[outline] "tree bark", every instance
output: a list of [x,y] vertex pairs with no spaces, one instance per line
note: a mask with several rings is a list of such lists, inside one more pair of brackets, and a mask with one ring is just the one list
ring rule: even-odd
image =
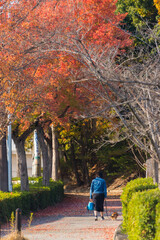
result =
[[86,126],[84,127],[83,125],[81,133],[81,154],[82,158],[83,170],[83,180],[84,184],[90,185],[89,184],[89,173],[87,163],[87,138],[88,138],[86,130]]
[[42,151],[43,165],[43,185],[45,186],[49,186],[49,164],[48,151],[47,144],[45,142],[44,136],[44,132],[41,126],[38,126],[37,129],[38,140]]
[[49,131],[48,136],[45,136],[46,144],[47,144],[48,152],[49,166],[49,176],[51,179],[52,175],[52,130],[49,126]]
[[56,131],[53,125],[52,126],[52,179],[56,181],[58,180],[58,172],[59,160],[58,145],[58,141]]
[[86,155],[84,150],[82,150],[82,156],[83,170],[83,178],[84,184],[90,185],[89,184],[89,173],[86,159]]
[[76,179],[77,185],[80,186],[82,185],[82,182],[79,175],[78,170],[77,163],[75,155],[74,145],[72,141],[71,144],[71,155],[73,166],[74,171]]
[[48,153],[48,158],[49,164],[48,162],[49,166],[49,177],[52,178],[52,145],[48,144],[47,143]]
[[4,136],[0,141],[0,191],[2,191],[7,192],[8,190],[8,168],[7,157],[6,140],[6,136]]
[[36,122],[32,124],[31,123],[30,127],[21,134],[18,132],[20,132],[19,127],[20,126],[19,123],[18,123],[12,132],[12,137],[14,141],[16,148],[18,156],[18,163],[21,180],[21,190],[24,191],[28,191],[29,189],[28,175],[27,168],[26,156],[25,149],[25,145],[24,147],[25,141],[29,135],[33,132],[37,124],[37,122]]
[[82,144],[82,148],[81,153],[82,157],[83,171],[83,180],[84,184],[90,185],[89,184],[89,173],[87,163],[87,159],[86,161],[87,156],[85,148],[86,148],[84,144]]
[[147,179],[149,177],[153,178],[154,185],[156,183],[158,183],[159,186],[159,178],[160,180],[159,175],[159,163],[154,159],[151,158],[147,160],[146,163],[146,175]]
[[14,141],[16,148],[18,156],[18,164],[20,173],[21,183],[21,191],[29,191],[28,172],[27,169],[27,165],[25,149],[24,145],[25,141],[25,139],[21,140],[18,138],[14,138]]
[[157,183],[159,185],[160,184],[159,179],[159,163],[155,160],[153,160],[154,168],[154,175],[153,179],[154,183]]

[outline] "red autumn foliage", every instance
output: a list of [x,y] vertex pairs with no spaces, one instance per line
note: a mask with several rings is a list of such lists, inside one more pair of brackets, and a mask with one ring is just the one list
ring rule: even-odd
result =
[[[113,47],[118,47],[120,51],[131,44],[131,40],[119,27],[120,23],[126,15],[122,14],[115,14],[116,6],[116,1],[108,0],[70,0],[66,1],[58,0],[34,0],[28,1],[24,0],[16,1],[6,1],[1,1],[1,17],[0,21],[1,43],[1,53],[0,74],[4,90],[3,95],[3,101],[7,109],[12,115],[27,121],[31,121],[35,115],[48,113],[50,118],[55,121],[61,117],[67,116],[66,113],[73,116],[85,111],[89,111],[89,107],[94,104],[98,106],[98,99],[94,100],[95,96],[94,89],[100,89],[101,85],[96,80],[96,76],[94,73],[94,61],[104,61],[109,50]],[[85,79],[90,80],[84,85]],[[90,94],[87,90],[90,89]]]

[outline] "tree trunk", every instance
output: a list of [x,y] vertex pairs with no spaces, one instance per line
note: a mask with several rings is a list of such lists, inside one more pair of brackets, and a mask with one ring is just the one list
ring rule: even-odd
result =
[[87,150],[86,152],[87,145],[87,141],[88,135],[87,137],[86,127],[83,126],[81,133],[81,151],[82,161],[83,167],[82,165],[83,180],[84,184],[90,185],[89,184],[89,173],[87,163]]
[[82,182],[79,175],[77,166],[77,162],[75,157],[75,153],[74,146],[73,142],[71,142],[71,155],[73,166],[74,171],[77,183],[78,186],[81,186],[82,184]]
[[52,131],[51,127],[48,127],[48,131],[44,133],[44,139],[47,147],[48,153],[48,157],[49,171],[49,178],[51,178],[52,174]]
[[85,184],[89,185],[89,175],[88,168],[87,164],[86,157],[85,155],[81,155],[83,156],[83,178],[84,184]]
[[41,126],[38,126],[37,129],[37,133],[38,139],[40,146],[40,147],[42,151],[43,165],[43,185],[45,186],[49,186],[49,164],[48,151],[47,144],[45,142],[44,138],[44,134],[43,130]]
[[28,191],[29,189],[28,177],[27,166],[26,158],[25,145],[24,147],[25,141],[29,135],[33,132],[37,124],[37,121],[35,122],[28,127],[30,128],[26,129],[22,134],[20,130],[20,125],[18,122],[13,131],[12,132],[12,137],[14,141],[16,148],[18,156],[18,164],[19,168],[18,168],[20,172],[21,182],[21,190],[24,191]]
[[47,148],[48,146],[48,151],[49,165],[49,177],[52,178],[52,131],[51,127],[49,127],[49,131],[48,138],[46,138]]
[[146,163],[146,177],[150,177],[154,179],[153,180],[154,183],[158,183],[159,185],[159,178],[160,180],[159,175],[159,166],[160,164],[155,160],[151,158],[147,160]]
[[0,191],[8,192],[6,191],[8,191],[8,170],[7,157],[6,140],[6,136],[4,136],[0,141]]
[[54,127],[52,124],[52,179],[56,181],[58,180],[58,172],[59,160],[58,145],[58,141],[56,132]]
[[49,177],[52,178],[52,145],[48,144],[47,143],[48,153],[48,158],[49,164],[48,162],[49,166]]
[[86,158],[87,154],[86,156],[85,146],[83,144],[82,149],[82,155],[81,153],[82,157],[83,171],[83,180],[84,184],[90,185],[89,184],[89,173],[86,159],[87,157]]
[[153,160],[154,170],[153,182],[158,184],[159,186],[159,179],[158,175],[159,167],[159,163],[155,160]]
[[16,148],[18,156],[18,164],[20,173],[21,183],[21,191],[29,191],[28,175],[27,168],[26,156],[24,144],[25,140],[19,140],[19,138],[14,138],[14,141]]

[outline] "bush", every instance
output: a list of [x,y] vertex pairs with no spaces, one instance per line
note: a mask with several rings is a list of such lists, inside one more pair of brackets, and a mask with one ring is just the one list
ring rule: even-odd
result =
[[8,221],[10,218],[11,214],[17,207],[19,199],[21,194],[19,193],[8,193],[0,192],[0,221],[3,222],[8,222]]
[[36,211],[39,209],[43,209],[56,203],[61,201],[63,199],[64,195],[63,183],[60,181],[55,182],[52,180],[50,180],[50,186],[48,187],[44,187],[42,186],[42,182],[41,180],[35,183],[31,184],[30,185],[30,191],[28,192],[20,192],[19,184],[14,186],[13,191],[14,192],[10,193],[0,192],[0,222],[7,222],[10,218],[12,212],[15,212],[16,209],[19,208],[22,210],[22,214],[28,214],[32,211]]
[[151,178],[140,178],[133,180],[129,182],[123,190],[123,192],[121,196],[122,204],[123,222],[122,226],[125,231],[127,229],[128,221],[128,205],[130,201],[132,198],[133,194],[137,192],[141,192],[150,189],[155,189],[157,188],[157,184],[153,184],[153,179]]
[[[134,240],[151,240],[155,239],[156,227],[156,220],[159,221],[156,215],[156,206],[160,201],[160,190],[158,189],[152,189],[154,190],[150,190],[142,192],[138,192],[134,194],[128,205],[128,219],[126,228],[129,239]],[[157,221],[157,225],[158,227],[158,223]],[[157,240],[159,239],[158,237]]]
[[156,231],[155,240],[159,240],[160,238],[160,201],[156,206],[156,220],[155,227]]

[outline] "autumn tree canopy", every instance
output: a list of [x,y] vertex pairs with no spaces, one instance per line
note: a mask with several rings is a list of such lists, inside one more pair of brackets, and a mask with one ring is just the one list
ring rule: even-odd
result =
[[[28,114],[31,116],[47,112],[53,115],[53,119],[64,114],[70,107],[72,113],[76,108],[80,109],[84,100],[87,100],[84,87],[82,91],[83,80],[88,77],[93,80],[96,77],[89,72],[87,67],[94,69],[94,62],[90,62],[89,55],[91,54],[93,58],[97,61],[105,60],[105,55],[109,53],[112,54],[112,48],[115,47],[122,49],[132,43],[119,27],[120,22],[126,16],[121,14],[115,15],[116,4],[109,0],[105,0],[100,4],[98,0],[84,1],[35,1],[27,1],[22,0],[17,2],[9,1],[5,1],[1,2],[1,22],[0,26],[1,36],[1,63],[0,67],[1,81],[5,87],[5,91],[3,95],[3,101],[8,112],[22,120]],[[91,93],[89,103],[94,99]],[[81,90],[78,85],[82,81]],[[89,83],[88,88],[93,87]],[[78,106],[79,101],[82,103]]]
[[[97,62],[105,71],[106,57],[108,54],[112,58],[122,51],[123,53],[125,47],[131,44],[129,36],[120,29],[120,23],[125,16],[121,14],[115,15],[116,5],[110,0],[105,0],[101,2],[94,0],[60,1],[56,0],[52,1],[39,0],[25,1],[26,0],[14,1],[5,0],[1,1],[0,12],[1,10],[0,26],[0,43],[1,53],[0,74],[3,91],[1,95],[1,102],[5,109],[6,116],[10,116],[15,130],[18,126],[16,141],[20,140],[37,119],[48,122],[59,122],[70,116],[78,117],[83,115],[96,113],[98,108],[101,112],[102,105],[105,105],[98,96],[98,92],[102,90],[102,84],[96,81],[98,74]],[[27,191],[27,180],[23,173],[26,171],[25,167],[26,163],[20,159],[24,167],[22,173]],[[24,150],[24,138],[22,144],[16,143]],[[111,90],[107,89],[111,94]]]
[[[160,153],[158,148],[159,142],[159,135],[157,117],[159,104],[158,99],[159,65],[157,51],[155,54],[155,64],[149,64],[153,61],[147,56],[143,59],[137,54],[138,61],[124,57],[125,61],[118,64],[119,56],[124,56],[127,50],[134,47],[129,33],[121,29],[122,23],[127,14],[126,12],[122,14],[116,12],[116,1],[110,0],[105,0],[101,1],[97,0],[55,0],[7,1],[1,2],[1,19],[0,30],[1,54],[0,73],[2,82],[5,90],[2,97],[6,108],[11,114],[13,119],[17,118],[26,123],[30,122],[38,116],[49,118],[53,121],[58,118],[64,117],[67,113],[76,116],[102,116],[109,119],[117,117],[123,125],[124,132],[121,136],[130,138],[142,149],[158,161],[160,161]],[[153,13],[148,11],[151,1],[147,1],[140,6],[141,1],[132,1],[131,5],[135,2],[133,13],[137,8],[140,18],[155,16],[156,9],[153,5]],[[122,124],[120,127],[119,122],[116,125],[117,129],[122,129]],[[127,4],[127,0],[123,3]]]

